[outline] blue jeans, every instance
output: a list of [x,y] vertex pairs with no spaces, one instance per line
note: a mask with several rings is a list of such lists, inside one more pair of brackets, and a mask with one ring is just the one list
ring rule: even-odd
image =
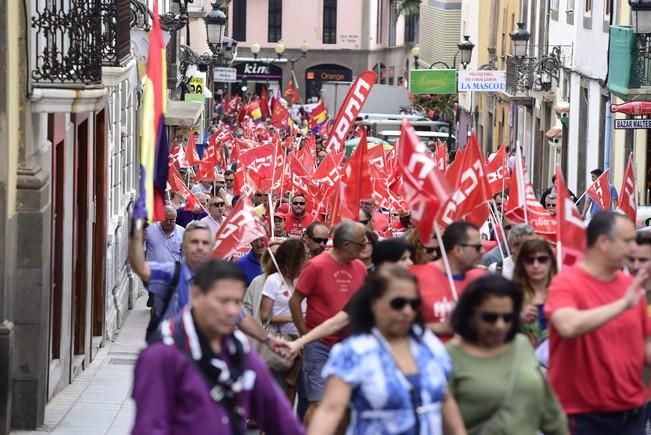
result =
[[571,435],[645,435],[645,428],[646,416],[645,407],[643,406],[631,410],[619,412],[587,413],[568,415]]
[[322,398],[325,386],[325,380],[321,375],[323,368],[329,357],[330,347],[318,341],[307,344],[304,349],[303,371],[305,376],[305,385],[306,397],[308,402],[319,402]]

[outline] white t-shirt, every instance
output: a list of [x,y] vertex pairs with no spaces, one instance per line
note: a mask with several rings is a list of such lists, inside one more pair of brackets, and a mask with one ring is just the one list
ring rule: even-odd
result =
[[[287,283],[293,287],[288,290],[280,274],[277,272],[268,276],[263,286],[262,295],[274,301],[272,308],[272,316],[287,316],[291,317],[289,302],[294,290],[294,283]],[[270,329],[271,333],[278,331],[283,334],[288,335],[299,335],[296,326],[291,322],[280,325],[271,324]],[[306,301],[304,298],[302,305],[302,310],[305,314],[306,306]]]
[[[503,277],[508,279],[512,279],[513,275],[514,267],[513,257],[509,256],[504,259],[501,273]],[[488,269],[492,272],[497,272],[497,262],[489,265]]]

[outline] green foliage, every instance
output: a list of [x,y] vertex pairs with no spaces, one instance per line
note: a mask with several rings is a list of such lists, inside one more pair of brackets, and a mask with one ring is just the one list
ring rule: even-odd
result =
[[396,0],[392,3],[396,9],[396,16],[403,15],[414,15],[419,14],[420,9],[420,5],[422,0]]

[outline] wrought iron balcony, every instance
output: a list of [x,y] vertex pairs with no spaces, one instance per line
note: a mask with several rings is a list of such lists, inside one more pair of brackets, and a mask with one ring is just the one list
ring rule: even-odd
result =
[[651,34],[635,34],[632,27],[624,26],[610,26],[610,51],[608,81],[608,87],[611,92],[621,98],[627,100],[635,98],[651,98]]
[[100,0],[34,0],[32,22],[33,53],[31,74],[35,86],[58,87],[77,87],[97,84],[101,84],[102,48],[102,33]]
[[130,0],[100,0],[102,28],[102,45],[103,65],[112,66],[120,66],[130,53]]
[[535,58],[530,58],[526,57],[522,58],[517,58],[508,54],[506,57],[506,93],[512,96],[526,97],[527,90],[530,89],[533,75],[531,66],[535,63]]

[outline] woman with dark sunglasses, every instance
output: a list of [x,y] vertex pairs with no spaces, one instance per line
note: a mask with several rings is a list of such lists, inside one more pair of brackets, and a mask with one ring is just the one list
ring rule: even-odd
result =
[[524,295],[524,299],[522,315],[523,329],[529,337],[533,346],[537,347],[547,339],[548,335],[547,321],[543,312],[544,304],[547,298],[548,288],[552,279],[557,274],[557,268],[554,259],[554,254],[548,242],[539,238],[535,238],[522,243],[519,249],[514,268],[513,282],[520,286]]
[[523,302],[523,293],[517,285],[498,275],[487,275],[472,282],[461,295],[451,317],[452,326],[457,336],[446,345],[452,361],[452,375],[449,381],[450,389],[459,407],[469,435],[509,434],[534,435],[540,432],[546,435],[566,435],[568,431],[567,421],[559,402],[540,369],[529,341],[524,335],[518,333],[520,325],[520,314]]
[[442,343],[428,330],[423,327],[420,311],[421,303],[416,278],[402,268],[393,267],[369,277],[357,294],[351,310],[353,336],[334,346],[322,373],[326,381],[325,393],[308,429],[309,434],[334,434],[349,405],[351,409],[351,419],[348,434],[412,434],[417,435],[434,434],[466,434],[458,408],[447,388],[447,380],[451,370],[450,360]]

